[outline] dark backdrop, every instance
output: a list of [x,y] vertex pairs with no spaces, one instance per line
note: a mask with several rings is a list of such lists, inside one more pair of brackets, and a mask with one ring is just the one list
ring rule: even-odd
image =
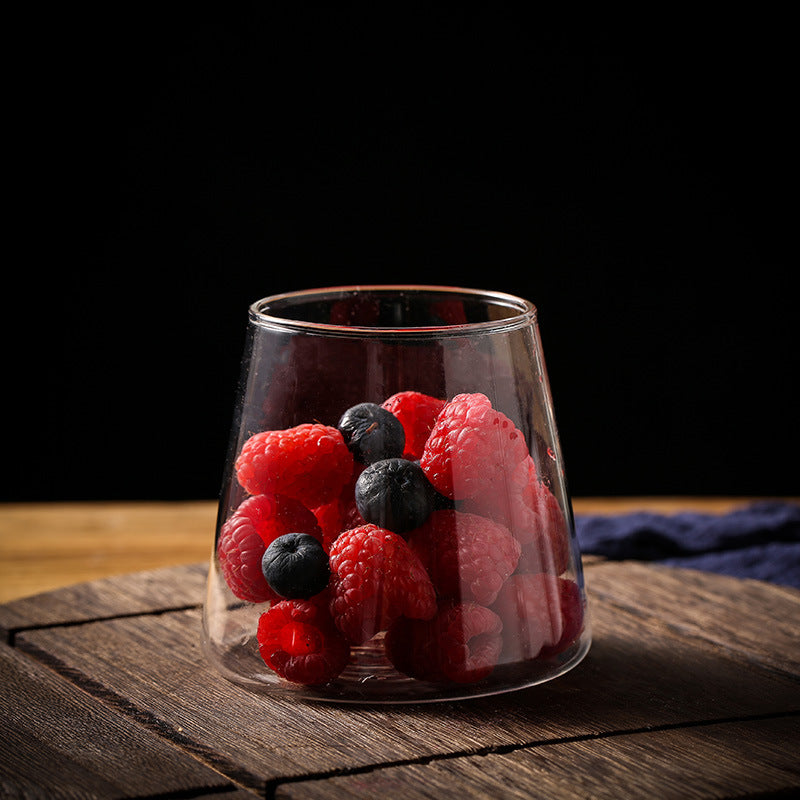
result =
[[574,494],[797,494],[795,212],[793,43],[787,21],[777,18],[629,18],[550,23],[501,5],[473,10],[400,5],[377,15],[371,5],[297,4],[282,12],[265,3],[211,11],[135,6],[50,12],[15,29],[22,54],[12,76],[9,163],[22,174],[12,194],[14,231],[24,244],[7,271],[5,500],[215,498],[219,489],[249,302],[271,293],[330,284],[420,282],[493,288],[527,296],[537,305],[571,489]]

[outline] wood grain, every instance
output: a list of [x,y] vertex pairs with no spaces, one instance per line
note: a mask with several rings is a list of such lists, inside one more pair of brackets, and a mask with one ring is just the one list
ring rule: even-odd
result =
[[650,627],[669,628],[683,636],[697,637],[790,674],[800,674],[800,591],[755,580],[741,580],[726,576],[710,576],[705,572],[690,570],[674,570],[667,567],[637,562],[595,564],[591,572],[591,592],[596,601],[622,608],[647,620]]
[[187,565],[179,569],[164,568],[74,585],[62,589],[42,593],[29,598],[22,598],[0,606],[0,637],[10,644],[16,631],[36,627],[65,625],[113,617],[138,615],[198,606],[203,602],[208,565],[205,561],[194,565]]
[[[585,661],[565,676],[541,686],[491,698],[420,706],[342,706],[299,702],[290,692],[256,696],[221,679],[206,663],[202,649],[201,609],[217,504],[206,503],[70,504],[0,507],[0,589],[13,599],[0,607],[0,797],[254,797],[308,798],[367,797],[611,797],[718,798],[782,796],[800,788],[797,753],[800,748],[800,591],[764,583],[637,563],[584,559],[594,643]],[[633,510],[722,512],[750,501],[745,498],[583,498],[574,502],[577,513],[622,513]],[[8,590],[6,581],[17,569],[23,577]],[[22,597],[43,585],[51,591]],[[100,578],[79,584],[85,574]]]
[[71,682],[60,680],[54,672],[3,644],[0,648],[0,679],[5,700],[0,707],[0,749],[3,754],[0,775],[0,797],[35,797],[127,797],[134,786],[140,795],[184,791],[199,787],[216,790],[234,788],[230,781],[162,738],[155,738],[128,716],[116,713]]
[[0,603],[87,581],[208,560],[213,545],[216,514],[216,502],[188,502],[7,504],[0,506]]
[[795,717],[708,725],[538,744],[508,752],[438,760],[430,762],[389,767],[376,771],[282,784],[275,793],[276,800],[351,800],[368,797],[404,798],[408,800],[453,797],[454,786],[463,800],[553,798],[633,799],[688,800],[741,797],[746,793],[787,793],[800,785],[800,772],[794,747],[774,747],[763,743],[778,740],[796,745],[800,736],[800,724]]
[[[674,584],[675,571],[639,570],[618,577],[627,586],[610,601],[590,589],[595,642],[587,659],[572,672],[548,684],[503,696],[467,702],[415,707],[345,707],[298,703],[287,696],[258,697],[221,680],[205,663],[200,644],[200,612],[196,609],[89,621],[79,624],[16,631],[15,645],[86,691],[236,782],[265,793],[313,778],[323,781],[343,773],[382,773],[388,767],[438,764],[450,760],[580,742],[604,742],[613,737],[637,737],[647,732],[783,718],[800,716],[800,686],[796,675],[784,674],[716,638],[666,624],[656,614],[642,615],[642,607],[654,608]],[[730,583],[708,575],[708,590],[695,599],[713,617]],[[768,605],[778,614],[786,594],[767,592],[748,612],[756,620]],[[781,733],[768,729],[768,746],[782,753]],[[592,576],[606,564],[587,567],[587,584],[592,587]],[[781,755],[771,776],[786,776]],[[598,764],[610,757],[590,749]],[[796,645],[786,664],[794,663]],[[635,747],[627,762],[637,758]]]

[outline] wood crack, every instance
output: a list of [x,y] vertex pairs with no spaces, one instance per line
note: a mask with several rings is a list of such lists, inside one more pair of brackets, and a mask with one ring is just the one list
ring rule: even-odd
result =
[[150,609],[146,611],[120,612],[103,616],[96,616],[89,619],[83,619],[63,620],[38,624],[30,624],[14,627],[10,627],[7,631],[7,644],[12,647],[17,647],[16,639],[18,635],[33,631],[77,627],[102,622],[142,617],[161,616],[165,614],[202,609],[202,604],[193,603],[184,605],[167,607],[159,609]]
[[[45,650],[28,641],[19,641],[18,649],[52,669],[67,680],[124,716],[134,721],[240,785],[264,793],[267,798],[274,798],[279,788],[284,785],[312,781],[323,781],[330,778],[365,774],[396,767],[419,766],[462,758],[501,755],[547,746],[597,740],[716,725],[786,718],[800,718],[800,710],[716,717],[618,729],[600,732],[532,739],[521,742],[488,745],[483,747],[457,749],[444,753],[434,753],[402,759],[395,759],[345,768],[309,772],[302,775],[265,778],[243,768],[214,749],[196,741],[151,712],[144,709]],[[61,624],[52,627],[66,627]]]
[[167,741],[236,783],[260,791],[264,790],[265,782],[262,778],[241,767],[215,750],[194,740],[155,714],[138,706],[100,682],[91,678],[79,669],[69,666],[56,656],[32,643],[24,641],[18,645],[17,649],[53,670],[63,678],[127,718],[143,726],[150,732]]
[[347,769],[339,769],[289,777],[278,777],[268,780],[266,786],[266,800],[274,800],[277,790],[283,785],[355,775],[367,774],[386,769],[399,767],[420,766],[457,759],[509,754],[539,747],[612,739],[617,737],[657,733],[661,732],[719,725],[789,718],[800,718],[800,710],[704,719],[600,732],[532,740],[520,743],[491,745],[484,747],[466,749],[359,766]]
[[[202,577],[183,567],[143,579],[128,577],[4,607],[0,627],[14,647],[4,647],[8,675],[6,712],[15,742],[39,742],[41,755],[24,764],[10,748],[4,757],[9,770],[32,782],[59,784],[82,776],[88,763],[94,783],[125,780],[126,798],[178,800],[212,794],[216,797],[324,798],[333,790],[360,796],[405,796],[407,787],[450,794],[468,786],[492,797],[511,781],[520,800],[533,784],[550,797],[574,797],[576,770],[585,796],[612,797],[613,785],[668,786],[680,794],[687,776],[710,797],[751,797],[797,785],[795,744],[800,725],[800,663],[794,623],[799,599],[765,585],[632,565],[603,564],[592,568],[588,583],[595,644],[582,666],[551,684],[483,701],[424,706],[418,709],[303,704],[288,692],[255,697],[221,679],[202,656]],[[143,764],[177,769],[159,793],[156,772],[131,767],[125,744],[114,748],[109,731],[120,732]],[[84,729],[71,724],[78,708]],[[24,714],[27,701],[37,713]]]

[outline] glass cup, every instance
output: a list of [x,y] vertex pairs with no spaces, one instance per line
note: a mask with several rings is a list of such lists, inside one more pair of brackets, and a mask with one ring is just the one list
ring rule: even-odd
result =
[[311,700],[364,703],[420,703],[490,695],[531,686],[557,677],[577,665],[591,646],[583,577],[534,305],[523,299],[498,292],[436,286],[359,286],[311,290],[271,296],[252,304],[204,606],[204,646],[210,662],[227,678],[254,691]]

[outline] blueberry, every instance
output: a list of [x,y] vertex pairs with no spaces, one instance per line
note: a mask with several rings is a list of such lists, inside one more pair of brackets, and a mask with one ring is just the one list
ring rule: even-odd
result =
[[289,533],[275,539],[267,548],[262,558],[262,571],[267,582],[274,591],[282,597],[289,599],[307,599],[317,594],[327,587],[330,573],[328,556],[319,541],[311,535],[302,533]]
[[374,403],[365,402],[353,406],[344,412],[337,425],[355,460],[363,464],[370,464],[383,459],[401,456],[405,445],[405,434],[402,424],[391,412]]
[[364,520],[399,534],[407,533],[423,524],[434,508],[434,490],[418,463],[399,458],[389,458],[377,462],[366,467],[358,478],[355,488],[355,500],[359,511]]

